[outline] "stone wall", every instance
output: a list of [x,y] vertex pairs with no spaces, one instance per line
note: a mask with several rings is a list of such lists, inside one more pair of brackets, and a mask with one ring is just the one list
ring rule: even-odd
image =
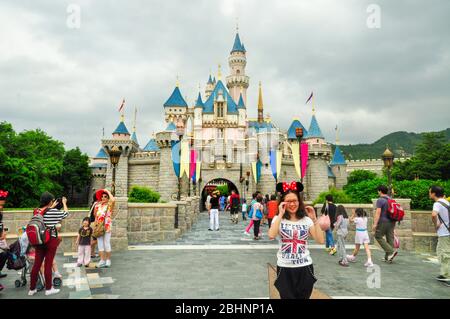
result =
[[148,163],[144,161],[133,160],[132,162],[130,159],[129,165],[128,188],[130,191],[133,186],[141,186],[148,187],[155,191],[159,190],[158,189],[159,171],[159,163]]
[[431,211],[412,211],[411,214],[413,238],[414,242],[414,247],[416,251],[421,252],[436,252],[437,239],[438,239],[435,228],[432,222],[431,215]]

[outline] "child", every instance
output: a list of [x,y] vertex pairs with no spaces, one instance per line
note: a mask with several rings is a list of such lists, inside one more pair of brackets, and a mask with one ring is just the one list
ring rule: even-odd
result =
[[336,231],[337,237],[337,249],[339,260],[339,265],[346,267],[348,267],[348,262],[346,254],[345,245],[345,239],[348,233],[348,225],[349,223],[348,216],[345,209],[343,205],[338,205],[336,212],[336,221],[334,227]]
[[[368,221],[366,212],[361,208],[357,208],[356,211],[353,208],[352,212],[352,216],[350,217],[350,221],[355,223],[356,227],[355,240],[355,249],[352,255],[347,255],[347,260],[351,262],[355,262],[356,256],[358,253],[362,243],[364,245],[368,260],[364,265],[366,267],[373,267],[371,256],[371,252],[369,246],[370,240],[369,235],[367,229],[367,221]],[[354,216],[356,212],[357,217]]]
[[242,216],[244,221],[248,219],[246,217],[247,211],[247,206],[245,198],[243,201],[242,208]]
[[91,256],[91,239],[93,230],[90,226],[90,217],[85,217],[82,222],[82,226],[79,230],[78,235],[76,242],[78,246],[78,257],[77,266],[80,267],[85,264],[85,267],[89,267]]

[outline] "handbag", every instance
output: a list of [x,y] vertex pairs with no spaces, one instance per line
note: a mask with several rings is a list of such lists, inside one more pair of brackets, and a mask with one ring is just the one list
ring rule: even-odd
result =
[[93,230],[93,237],[97,238],[102,237],[105,233],[105,226],[104,222],[102,222],[96,221],[92,223],[91,226]]
[[394,241],[393,248],[395,249],[399,249],[400,247],[400,240],[396,232],[394,232]]
[[255,214],[256,218],[261,219],[263,218],[263,215],[260,209],[257,209],[256,212],[256,216]]
[[322,215],[318,218],[318,222],[320,227],[323,231],[328,231],[326,230],[330,229],[331,222],[329,216],[327,215]]

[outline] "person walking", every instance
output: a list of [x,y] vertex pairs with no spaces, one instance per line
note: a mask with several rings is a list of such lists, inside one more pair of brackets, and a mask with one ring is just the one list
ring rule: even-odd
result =
[[379,198],[376,203],[376,211],[373,224],[372,229],[375,233],[375,238],[382,248],[384,250],[385,254],[383,261],[391,263],[398,253],[397,249],[394,249],[394,238],[395,222],[389,218],[388,207],[388,199],[389,199],[387,186],[383,185],[379,185],[377,189],[379,196]]
[[258,197],[259,193],[260,192],[256,192],[252,194],[252,200],[249,206],[250,207],[249,210],[248,215],[250,219],[250,221],[248,225],[244,231],[244,234],[248,236],[250,236],[250,229],[253,227],[254,223],[254,222],[251,215],[253,214],[252,208],[255,203],[257,202],[256,198]]
[[214,191],[210,200],[210,224],[209,231],[213,231],[214,230],[218,231],[219,229],[219,200],[218,196],[220,195],[220,191]]
[[67,199],[63,196],[61,200],[63,207],[63,212],[54,208],[58,205],[58,202],[52,194],[48,192],[44,192],[41,196],[40,201],[40,207],[34,211],[34,215],[40,214],[43,215],[43,220],[46,228],[50,230],[50,239],[46,244],[35,247],[35,259],[30,277],[30,289],[27,295],[32,296],[37,293],[36,286],[39,272],[42,264],[45,260],[44,268],[45,286],[45,294],[46,296],[58,293],[60,290],[52,287],[52,267],[57,248],[60,242],[58,238],[58,232],[56,226],[64,219],[68,217],[69,213],[67,206]]
[[336,231],[337,239],[337,251],[339,259],[339,265],[346,267],[348,267],[348,262],[346,254],[345,239],[348,233],[348,229],[349,221],[348,216],[345,209],[343,205],[338,205],[336,211],[336,221],[334,227]]
[[236,224],[238,223],[239,206],[240,202],[240,197],[236,192],[235,190],[232,190],[230,198],[230,210],[232,218],[232,222]]
[[242,217],[243,221],[246,221],[247,219],[246,214],[247,216],[247,206],[246,201],[247,200],[243,199],[242,207],[241,209],[242,213]]
[[445,199],[444,192],[444,188],[434,185],[429,188],[429,197],[434,201],[432,215],[432,220],[436,230],[438,238],[438,241],[436,251],[440,264],[440,275],[436,277],[437,280],[443,282],[446,286],[450,287],[450,203]]
[[271,195],[270,201],[267,204],[267,208],[268,212],[267,217],[269,229],[271,226],[271,225],[273,218],[277,215],[278,211],[278,202],[276,199],[276,195]]
[[326,201],[323,206],[322,209],[321,213],[324,215],[328,215],[330,219],[330,228],[325,232],[326,234],[326,251],[331,255],[332,255],[336,254],[336,250],[334,242],[333,235],[334,224],[336,221],[336,206],[333,202],[333,195],[329,194],[325,196],[326,200]]
[[260,224],[263,217],[263,210],[264,208],[262,202],[263,202],[263,198],[261,197],[257,197],[256,200],[256,204],[255,202],[252,206],[252,215],[251,217],[253,221],[254,233],[254,240],[258,240],[261,239],[260,232]]
[[282,194],[279,207],[278,215],[273,218],[268,234],[270,239],[274,239],[278,236],[281,236],[280,247],[277,253],[277,278],[275,282],[275,286],[279,291],[281,299],[309,299],[312,293],[314,284],[317,280],[314,274],[313,264],[308,247],[308,239],[310,235],[317,243],[324,244],[324,237],[316,216],[314,208],[305,205],[299,193],[303,190],[303,185],[299,182],[293,182],[291,183],[281,183],[277,184],[277,190]]
[[352,215],[350,218],[350,222],[354,222],[356,226],[355,239],[355,248],[352,255],[347,255],[347,260],[351,262],[356,262],[356,257],[359,252],[361,244],[362,246],[363,244],[367,255],[367,262],[363,265],[366,267],[373,267],[373,263],[372,261],[370,248],[369,246],[370,242],[370,238],[368,233],[367,226],[368,221],[367,214],[362,208],[357,208],[356,210],[352,210]]

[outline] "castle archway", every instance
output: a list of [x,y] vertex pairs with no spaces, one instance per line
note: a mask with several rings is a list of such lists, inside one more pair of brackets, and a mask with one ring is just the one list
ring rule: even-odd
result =
[[209,194],[222,186],[227,186],[228,190],[228,193],[224,195],[230,195],[232,190],[235,190],[237,194],[239,194],[239,190],[236,184],[229,180],[224,178],[216,178],[207,182],[203,187],[201,195],[202,210],[206,210],[205,204],[208,194]]

